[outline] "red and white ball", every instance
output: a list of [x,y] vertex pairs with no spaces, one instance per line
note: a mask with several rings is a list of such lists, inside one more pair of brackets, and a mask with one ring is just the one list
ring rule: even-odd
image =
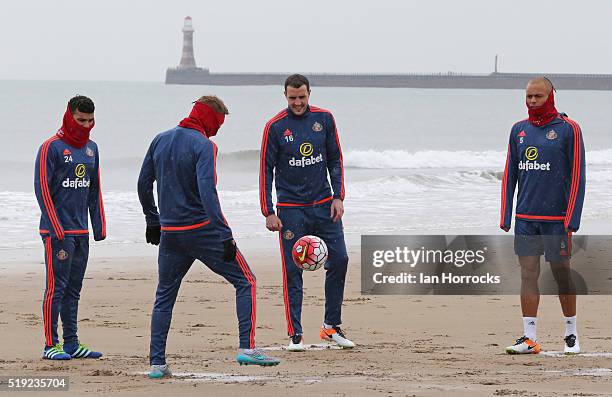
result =
[[294,245],[292,251],[292,255],[295,265],[304,270],[313,271],[318,269],[324,265],[328,257],[328,250],[324,241],[319,237],[311,235],[307,235],[298,239]]

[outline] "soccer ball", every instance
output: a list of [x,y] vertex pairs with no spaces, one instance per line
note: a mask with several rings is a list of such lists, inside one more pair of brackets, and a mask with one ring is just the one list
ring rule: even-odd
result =
[[298,239],[292,249],[292,255],[294,262],[298,268],[305,270],[312,271],[316,270],[323,266],[327,260],[328,256],[328,250],[324,241],[319,237],[311,235],[307,235]]

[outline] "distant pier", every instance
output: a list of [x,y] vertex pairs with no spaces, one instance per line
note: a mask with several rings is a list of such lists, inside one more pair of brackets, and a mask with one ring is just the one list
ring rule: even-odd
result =
[[[453,89],[524,89],[528,81],[535,76],[546,76],[552,81],[556,88],[566,90],[612,90],[612,74],[566,74],[544,73],[502,73],[498,72],[496,55],[495,60],[495,72],[488,74],[441,73],[423,74],[348,74],[306,73],[299,71],[307,76],[313,86],[326,87],[370,87],[393,88],[430,88]],[[178,67],[167,69],[165,83],[170,84],[225,86],[242,86],[283,85],[286,78],[290,73],[211,73],[208,68],[197,68],[193,48],[193,38],[194,30],[191,17],[185,17],[183,31],[183,46],[180,63]]]
[[[313,86],[326,87],[370,87],[393,88],[430,88],[453,89],[524,89],[529,79],[542,75],[546,76],[551,79],[557,89],[570,90],[612,90],[612,75],[582,74],[522,73],[461,74],[453,73],[441,74],[333,74],[305,73]],[[290,73],[212,73],[207,69],[196,68],[192,69],[169,68],[166,73],[166,84],[179,84],[225,86],[244,86],[283,85],[286,78]]]

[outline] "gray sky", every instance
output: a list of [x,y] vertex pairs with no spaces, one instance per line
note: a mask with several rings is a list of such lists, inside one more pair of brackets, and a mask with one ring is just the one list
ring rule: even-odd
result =
[[65,0],[5,0],[0,7],[0,79],[67,80],[104,80],[163,81],[166,67],[178,65],[181,51],[183,17],[191,15],[196,29],[194,43],[197,64],[217,72],[294,72],[463,72],[486,73],[492,71],[494,54],[500,55],[500,71],[531,72],[612,73],[611,27],[612,2],[606,0],[580,1],[524,0],[507,1],[481,0],[396,0],[232,1],[177,0],[160,2],[140,0],[71,1]]

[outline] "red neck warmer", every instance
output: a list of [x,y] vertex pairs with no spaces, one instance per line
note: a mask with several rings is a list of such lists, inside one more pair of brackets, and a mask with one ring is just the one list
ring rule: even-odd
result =
[[58,131],[56,135],[70,145],[79,149],[86,145],[89,139],[91,130],[94,126],[95,122],[89,127],[83,127],[75,120],[73,115],[68,106],[63,118],[63,122],[61,127]]
[[179,123],[179,126],[186,128],[194,129],[200,132],[209,138],[216,135],[225,118],[225,114],[216,112],[209,105],[199,102],[195,102],[190,115]]
[[553,119],[557,117],[558,113],[555,107],[554,98],[554,90],[551,91],[546,101],[542,106],[536,107],[530,107],[527,103],[529,118],[529,122],[535,126],[540,127],[550,123]]

